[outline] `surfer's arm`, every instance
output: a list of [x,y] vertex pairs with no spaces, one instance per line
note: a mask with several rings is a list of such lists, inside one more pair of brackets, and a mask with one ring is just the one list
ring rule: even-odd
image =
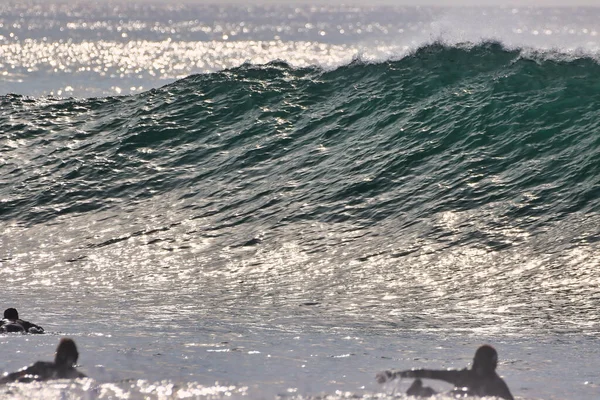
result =
[[30,333],[44,333],[44,329],[42,327],[27,321],[20,320],[21,324],[25,329],[25,331],[29,332]]
[[0,378],[0,385],[13,382],[30,382],[34,380],[36,376],[35,363],[33,366],[25,367],[17,371],[12,373],[6,374]]
[[379,383],[381,383],[398,378],[422,378],[440,380],[457,385],[460,381],[466,370],[438,370],[416,369],[415,370],[393,371],[384,371],[377,374],[376,379]]

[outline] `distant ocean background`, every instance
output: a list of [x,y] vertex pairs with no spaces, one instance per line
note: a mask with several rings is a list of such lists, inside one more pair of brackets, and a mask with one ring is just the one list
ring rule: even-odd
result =
[[[453,8],[281,5],[208,5],[126,2],[44,2],[7,0],[0,3],[0,308],[17,307],[22,318],[43,326],[47,335],[0,335],[1,372],[14,371],[37,360],[50,360],[61,336],[71,336],[80,348],[80,368],[91,380],[0,386],[0,397],[86,399],[201,398],[297,399],[402,398],[410,380],[380,386],[373,380],[377,371],[394,368],[464,368],[480,343],[494,344],[500,355],[499,371],[517,399],[599,399],[600,391],[600,8]],[[429,382],[442,391],[449,385]]]

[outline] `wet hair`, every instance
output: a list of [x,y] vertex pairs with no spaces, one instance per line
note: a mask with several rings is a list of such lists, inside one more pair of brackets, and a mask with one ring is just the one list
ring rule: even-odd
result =
[[497,366],[498,359],[498,355],[496,351],[492,346],[488,345],[483,345],[478,348],[475,354],[473,361],[472,369],[478,373],[482,375],[493,374]]
[[73,340],[69,338],[62,338],[57,348],[55,359],[55,365],[63,367],[72,367],[77,361],[78,357],[78,353],[77,348]]
[[16,309],[14,308],[9,308],[4,311],[4,318],[7,319],[15,320],[18,319],[18,313]]

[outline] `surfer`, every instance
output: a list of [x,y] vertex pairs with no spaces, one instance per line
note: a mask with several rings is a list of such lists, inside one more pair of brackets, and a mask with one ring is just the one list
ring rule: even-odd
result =
[[0,333],[9,333],[13,332],[30,333],[44,333],[44,329],[40,326],[21,319],[19,319],[18,311],[14,308],[9,308],[4,311],[4,318],[0,322]]
[[[405,378],[424,378],[440,380],[448,382],[455,386],[451,393],[454,395],[473,396],[494,396],[508,400],[514,400],[514,399],[508,387],[504,381],[496,372],[498,356],[496,350],[492,347],[488,345],[483,345],[476,350],[471,369],[453,370],[440,370],[418,369],[399,371],[384,371],[377,374],[376,379],[380,383],[400,377]],[[410,393],[406,394],[424,397],[432,396],[435,392],[431,388],[423,387],[419,379],[417,379],[409,389]]]
[[424,387],[421,379],[415,379],[411,385],[408,389],[406,393],[408,396],[419,397],[431,397],[436,394],[435,390],[429,387]]
[[12,382],[21,382],[23,383],[35,381],[41,381],[53,379],[68,379],[83,378],[87,376],[79,371],[74,367],[79,355],[75,344],[73,340],[68,338],[63,338],[58,345],[54,362],[43,361],[39,361],[32,365],[15,372],[0,377],[0,384],[4,384]]

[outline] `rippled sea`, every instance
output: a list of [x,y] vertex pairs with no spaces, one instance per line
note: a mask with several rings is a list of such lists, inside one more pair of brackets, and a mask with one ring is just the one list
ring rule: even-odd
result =
[[[47,335],[0,335],[1,372],[13,371],[37,360],[50,360],[61,336],[73,337],[80,350],[80,369],[91,379],[0,386],[0,398],[95,398],[402,399],[409,380],[378,386],[374,378],[377,371],[394,368],[460,368],[468,366],[477,346],[486,342],[498,348],[499,371],[517,399],[598,399],[600,395],[600,64],[600,8],[454,8],[282,5],[210,5],[138,2],[9,2],[0,3],[0,274],[3,284],[0,308],[17,307],[22,318],[43,326]],[[428,382],[443,391],[448,385]]]

